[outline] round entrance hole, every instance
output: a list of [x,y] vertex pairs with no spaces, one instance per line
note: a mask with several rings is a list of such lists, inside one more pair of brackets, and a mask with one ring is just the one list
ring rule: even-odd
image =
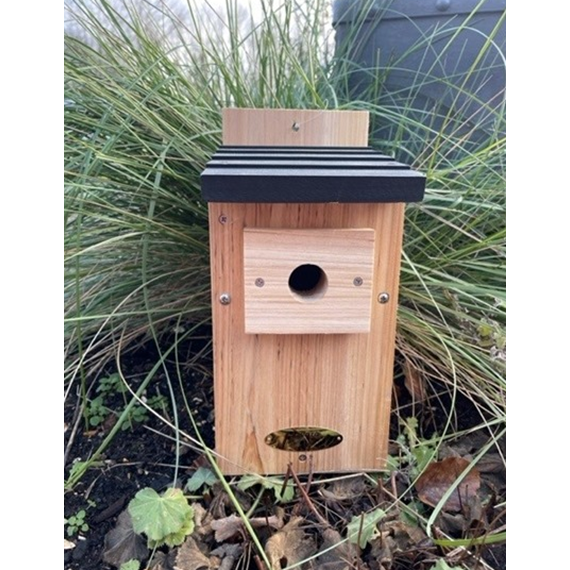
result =
[[328,281],[325,273],[319,266],[311,264],[304,264],[295,268],[290,274],[288,284],[292,293],[304,300],[315,300],[321,298],[326,291]]

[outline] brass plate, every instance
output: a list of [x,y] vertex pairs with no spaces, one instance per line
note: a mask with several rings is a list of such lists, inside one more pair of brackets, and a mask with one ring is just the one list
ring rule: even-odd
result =
[[299,452],[306,452],[323,450],[331,448],[339,444],[343,441],[343,436],[339,433],[333,430],[317,427],[297,427],[278,430],[269,434],[265,437],[265,443],[271,447],[279,450]]

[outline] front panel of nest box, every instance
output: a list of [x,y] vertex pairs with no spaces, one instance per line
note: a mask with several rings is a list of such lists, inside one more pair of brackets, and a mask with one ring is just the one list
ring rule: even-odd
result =
[[370,229],[298,229],[244,228],[244,272],[245,332],[256,334],[312,334],[367,333],[370,329],[371,296],[373,269],[374,231]]
[[226,474],[257,473],[285,473],[290,463],[297,473],[378,470],[384,468],[387,450],[393,367],[397,300],[404,207],[401,203],[357,204],[326,203],[309,204],[213,202],[209,204],[212,272],[216,452],[220,466]]

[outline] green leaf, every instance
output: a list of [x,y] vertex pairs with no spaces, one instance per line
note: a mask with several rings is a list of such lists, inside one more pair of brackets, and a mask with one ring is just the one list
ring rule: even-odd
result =
[[205,467],[199,467],[197,470],[188,481],[186,485],[186,489],[190,492],[195,492],[203,486],[210,487],[218,481],[216,476],[209,468]]
[[447,563],[444,559],[439,559],[436,563],[436,564],[431,567],[430,570],[452,570],[452,569]]
[[194,512],[193,509],[189,512],[185,521],[179,531],[170,534],[164,537],[163,541],[149,541],[149,547],[153,549],[162,545],[165,544],[171,547],[180,546],[184,542],[186,537],[193,532],[195,526],[194,519]]
[[351,521],[347,526],[347,537],[351,543],[358,544],[361,549],[365,548],[367,543],[371,542],[379,533],[376,527],[377,523],[385,516],[385,512],[381,509],[376,509],[368,513],[358,516],[354,516]]
[[152,541],[162,542],[170,535],[180,532],[187,523],[189,516],[193,517],[193,510],[181,490],[172,488],[166,490],[162,497],[157,492],[150,488],[145,488],[138,492],[129,504],[128,509],[132,519],[134,529],[136,533],[144,533]]
[[121,565],[119,569],[120,570],[139,570],[140,568],[140,562],[137,560],[132,559],[122,564]]
[[274,493],[277,500],[283,503],[289,502],[293,500],[295,495],[295,491],[294,487],[290,482],[284,489],[283,486],[284,480],[279,478],[271,477],[266,479],[266,484],[264,485],[267,489],[271,489]]
[[251,487],[258,484],[264,488],[272,491],[279,502],[286,502],[290,501],[294,498],[295,492],[293,487],[290,483],[283,491],[283,487],[284,479],[277,477],[265,477],[254,474],[243,476],[238,485],[239,490],[246,490]]

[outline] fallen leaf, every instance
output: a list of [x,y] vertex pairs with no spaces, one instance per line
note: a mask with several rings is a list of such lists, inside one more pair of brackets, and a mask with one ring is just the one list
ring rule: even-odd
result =
[[[441,461],[430,463],[417,481],[415,486],[420,500],[434,508],[442,499],[445,494],[463,472],[471,465],[466,459],[458,457],[449,457]],[[442,509],[449,512],[461,512],[463,505],[468,505],[470,497],[476,496],[480,486],[480,475],[476,467],[472,467],[467,474],[451,494]]]
[[326,489],[321,489],[320,492],[324,498],[330,501],[339,502],[350,500],[351,501],[362,495],[365,489],[365,482],[362,476],[336,480]]
[[353,545],[348,542],[343,540],[339,532],[331,528],[324,530],[322,534],[323,542],[320,550],[322,553],[316,559],[317,565],[316,570],[345,570],[355,567],[354,562],[356,559],[356,554]]
[[381,568],[387,567],[389,568],[394,564],[395,558],[405,558],[406,553],[410,553],[412,557],[416,556],[421,543],[425,541],[426,535],[421,529],[416,526],[409,525],[398,519],[385,522],[382,526],[382,531],[377,538],[373,541],[371,550],[370,557],[380,564]]
[[76,544],[64,538],[64,550],[67,550],[75,548]]
[[414,400],[418,402],[423,402],[426,398],[426,391],[421,370],[414,365],[410,360],[406,359],[404,365],[404,384],[407,389]]
[[221,558],[221,563],[218,570],[231,570],[235,567],[235,563],[242,554],[243,552],[243,545],[239,544],[224,544],[211,551],[211,554]]
[[295,517],[288,522],[282,529],[269,538],[265,546],[265,550],[268,556],[272,570],[280,570],[284,567],[299,563],[316,552],[316,546],[314,540],[302,530],[297,527],[304,521],[303,517]]
[[201,551],[197,542],[194,538],[188,537],[183,544],[178,550],[174,563],[174,570],[193,570],[217,568],[219,565],[219,559],[215,557],[210,558]]
[[104,544],[103,561],[117,567],[126,562],[133,559],[142,561],[148,556],[148,550],[142,537],[135,533],[132,523],[131,517],[128,511],[125,511],[118,517],[116,526],[105,535]]
[[211,523],[213,519],[212,515],[206,511],[206,509],[199,503],[192,503],[192,507],[194,511],[194,523],[195,527],[193,533],[194,536],[200,539],[202,539],[208,535],[212,532]]
[[[217,542],[222,542],[239,534],[244,532],[245,527],[241,518],[237,515],[230,515],[230,516],[211,521],[210,526],[215,532],[215,538]],[[255,528],[260,528],[268,526],[277,530],[281,529],[283,526],[282,516],[273,515],[268,517],[257,517],[250,520],[250,524]]]
[[175,570],[173,565],[174,561],[174,556],[173,552],[165,553],[160,551],[156,551],[153,555],[148,570]]
[[244,527],[242,519],[237,515],[233,514],[224,518],[211,521],[210,526],[215,532],[215,538],[217,542],[222,542],[242,532]]
[[417,526],[410,525],[400,520],[394,520],[386,523],[385,528],[393,537],[400,551],[405,551],[415,547],[420,543],[424,541],[427,537],[423,530]]

